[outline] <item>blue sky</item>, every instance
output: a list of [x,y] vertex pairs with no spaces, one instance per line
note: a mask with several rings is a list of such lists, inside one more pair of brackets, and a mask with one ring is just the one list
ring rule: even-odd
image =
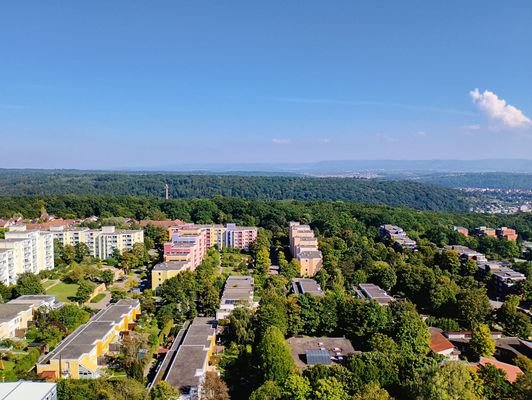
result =
[[87,168],[155,167],[188,163],[235,162],[300,162],[341,159],[471,159],[495,157],[531,158],[532,151],[532,5],[529,0],[485,1],[259,1],[35,1],[4,2],[0,11],[0,167]]

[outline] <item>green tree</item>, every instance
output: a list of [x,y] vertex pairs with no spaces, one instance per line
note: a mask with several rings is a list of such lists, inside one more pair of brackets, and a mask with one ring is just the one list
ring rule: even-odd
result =
[[479,324],[475,326],[472,332],[472,336],[469,344],[470,344],[471,351],[474,357],[478,358],[481,357],[491,357],[494,355],[496,346],[494,341],[491,336],[491,331],[488,325],[484,324]]
[[79,263],[83,261],[84,259],[90,255],[90,250],[87,244],[80,242],[74,246],[75,255],[74,260]]
[[314,390],[313,397],[316,400],[348,400],[348,395],[345,390],[343,384],[333,377],[329,378],[323,378],[318,380],[316,386]]
[[106,269],[101,272],[101,280],[105,283],[106,287],[110,287],[113,284],[114,280],[114,273],[110,270]]
[[290,348],[286,342],[282,333],[276,326],[270,326],[266,331],[258,346],[259,361],[259,366],[262,372],[265,381],[271,380],[279,383],[283,382],[294,369],[295,367],[291,354]]
[[477,381],[475,374],[471,372],[466,364],[458,361],[451,361],[444,364],[440,367],[437,366],[427,371],[417,386],[417,399],[422,400],[482,400],[481,388]]
[[161,381],[154,386],[151,392],[151,400],[174,400],[178,398],[180,394],[178,390],[177,390],[171,386],[165,381]]
[[490,364],[480,367],[478,372],[479,376],[483,383],[484,390],[484,394],[488,400],[505,400],[511,398],[511,385],[508,381],[504,371]]
[[253,392],[249,398],[249,400],[278,400],[282,399],[282,390],[280,386],[275,382],[271,381],[267,381]]
[[283,398],[289,400],[307,400],[310,396],[312,389],[309,382],[307,378],[302,376],[294,373],[289,375],[282,385],[283,393]]
[[95,285],[88,281],[84,280],[80,281],[79,286],[76,293],[76,301],[80,303],[84,303],[88,301],[92,296],[95,286]]
[[28,272],[26,272],[19,275],[16,286],[15,290],[18,295],[31,295],[42,294],[44,293],[44,289],[41,283],[40,278],[36,275]]
[[471,327],[477,324],[486,322],[492,311],[491,305],[484,289],[467,289],[458,294],[457,299],[457,308],[458,314],[461,319],[463,325]]
[[371,382],[366,385],[362,391],[354,396],[352,400],[392,400],[392,398],[386,390],[382,388],[375,382]]

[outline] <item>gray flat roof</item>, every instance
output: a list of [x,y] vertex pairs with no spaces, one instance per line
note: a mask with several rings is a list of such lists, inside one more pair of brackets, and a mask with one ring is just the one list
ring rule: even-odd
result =
[[21,381],[17,382],[0,383],[0,400],[20,400],[41,399],[53,392],[55,392],[56,385],[55,383],[41,382],[32,382]]
[[0,322],[7,322],[18,316],[19,313],[31,309],[31,307],[27,304],[19,304],[8,303],[4,304],[0,304]]
[[370,300],[374,300],[381,304],[387,304],[395,300],[392,296],[391,296],[384,290],[378,286],[373,284],[362,284],[358,285],[358,290],[357,292],[364,297]]
[[190,261],[170,261],[166,262],[163,262],[158,264],[153,267],[153,271],[177,270],[180,270],[189,265],[190,265]]
[[292,282],[292,287],[295,294],[302,294],[307,293],[318,296],[322,296],[323,292],[320,286],[314,279],[304,278],[294,278]]
[[216,333],[213,319],[205,317],[197,317],[190,325],[182,343],[177,352],[167,372],[164,380],[168,382],[171,386],[178,389],[184,393],[188,393],[191,387],[197,387],[207,365],[208,361],[208,348],[210,344],[209,338],[213,337]]

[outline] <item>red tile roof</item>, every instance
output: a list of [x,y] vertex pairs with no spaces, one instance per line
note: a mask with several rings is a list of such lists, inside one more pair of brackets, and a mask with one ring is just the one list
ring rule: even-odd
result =
[[506,373],[507,379],[510,383],[514,383],[519,375],[524,372],[518,367],[510,364],[504,363],[492,358],[481,357],[479,363],[480,366],[492,365],[502,370]]
[[434,329],[430,329],[430,347],[433,352],[438,353],[443,351],[450,350],[454,349],[454,345],[440,332]]

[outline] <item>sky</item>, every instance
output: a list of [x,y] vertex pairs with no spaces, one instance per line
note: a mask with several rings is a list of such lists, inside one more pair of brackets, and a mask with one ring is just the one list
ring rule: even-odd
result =
[[177,1],[100,0],[86,1],[4,1],[0,7],[0,168],[69,168],[92,169],[153,168],[195,164],[226,163],[296,163],[323,160],[532,158],[532,4],[529,0],[367,1]]

